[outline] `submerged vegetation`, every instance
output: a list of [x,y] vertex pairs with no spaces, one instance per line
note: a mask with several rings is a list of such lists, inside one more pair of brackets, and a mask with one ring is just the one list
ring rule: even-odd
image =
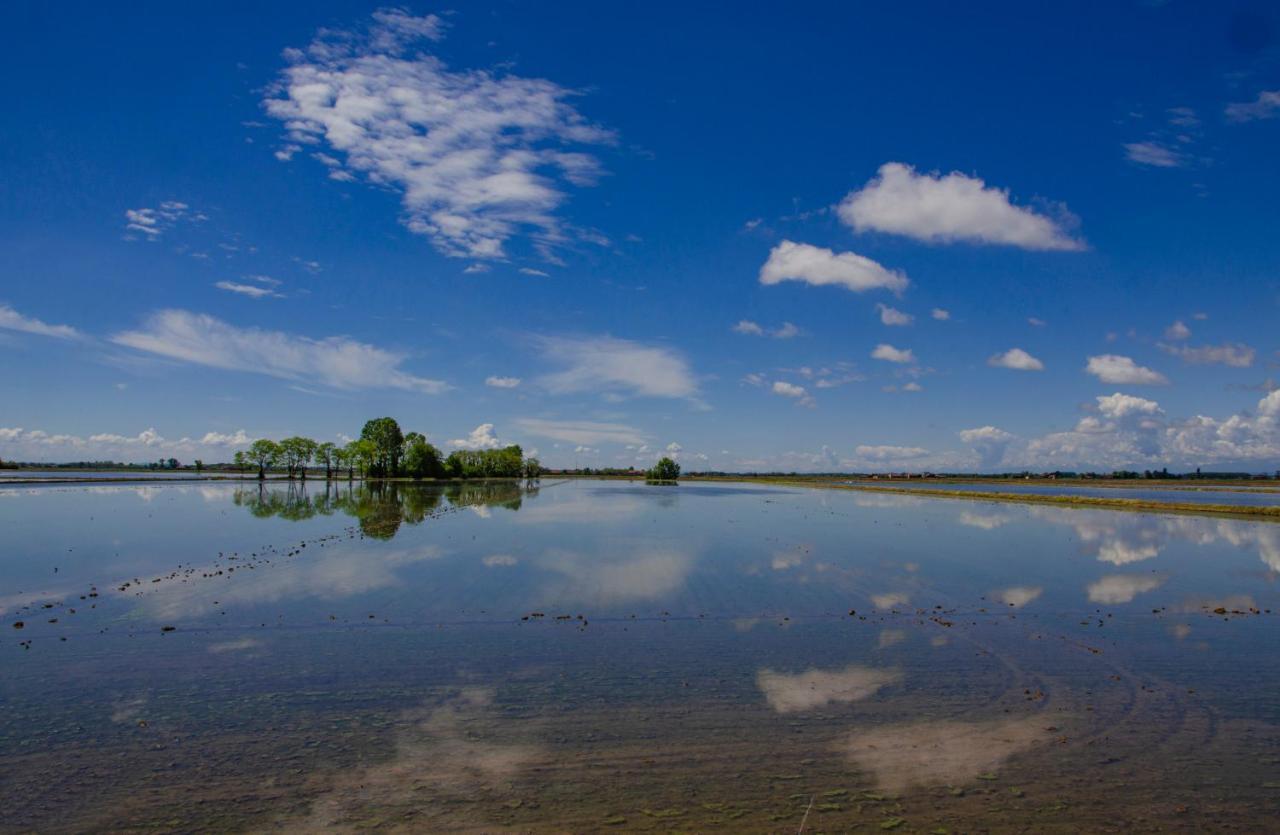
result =
[[397,421],[388,416],[366,421],[359,438],[342,445],[296,436],[277,441],[262,439],[254,441],[247,450],[235,453],[234,464],[242,472],[255,468],[259,479],[265,479],[268,470],[284,470],[289,478],[307,479],[307,466],[323,467],[326,480],[344,475],[348,478],[403,478],[424,479],[517,478],[538,479],[544,470],[537,458],[526,458],[520,445],[478,450],[455,450],[446,457],[419,432],[403,433]]

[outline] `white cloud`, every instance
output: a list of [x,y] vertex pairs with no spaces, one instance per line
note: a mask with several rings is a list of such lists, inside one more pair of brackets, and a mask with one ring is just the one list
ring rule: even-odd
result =
[[199,438],[183,437],[176,440],[167,439],[154,428],[148,428],[135,435],[124,435],[113,432],[97,432],[86,437],[70,434],[16,428],[0,428],[0,442],[8,446],[2,457],[44,461],[92,459],[99,460],[149,461],[161,456],[180,456],[187,463],[196,458],[208,460],[227,460],[231,450],[249,445],[254,439],[243,430],[227,433],[209,431]]
[[884,670],[855,666],[837,670],[810,669],[801,673],[789,674],[763,668],[758,671],[756,681],[769,706],[777,712],[783,714],[816,709],[832,703],[846,703],[867,699],[884,687],[902,680],[902,673],[894,670]]
[[988,358],[987,364],[991,366],[1024,371],[1040,371],[1044,369],[1043,363],[1021,348],[1012,348],[1005,352]]
[[982,468],[989,469],[996,467],[1001,463],[1010,444],[1015,438],[1014,434],[990,425],[964,430],[958,433],[962,441],[975,449],[979,456],[979,463]]
[[919,458],[929,454],[929,450],[923,448],[887,445],[860,445],[855,448],[855,455],[861,459],[880,462],[904,460]]
[[392,388],[435,394],[448,389],[444,382],[414,376],[400,369],[404,355],[339,336],[315,339],[256,328],[240,328],[208,315],[170,308],[152,314],[141,329],[116,334],[110,341],[142,351],[194,364],[223,369],[257,373],[279,378],[315,383],[342,389]]
[[1232,122],[1243,122],[1272,118],[1280,114],[1280,90],[1261,91],[1253,102],[1229,103],[1225,109],[1225,115]]
[[497,449],[503,445],[494,434],[494,423],[484,423],[472,430],[467,438],[450,440],[447,444],[458,449],[478,450]]
[[1043,593],[1043,587],[1030,587],[1020,586],[997,590],[991,593],[992,598],[1012,608],[1020,608],[1038,599]]
[[1168,327],[1164,333],[1165,339],[1173,341],[1180,341],[1188,339],[1191,335],[1191,331],[1181,320],[1177,320]]
[[1143,141],[1145,142],[1129,143],[1124,145],[1127,159],[1132,162],[1143,165],[1166,168],[1181,167],[1187,163],[1185,155],[1169,147],[1153,141]]
[[1094,375],[1102,382],[1111,384],[1134,385],[1164,385],[1169,383],[1164,376],[1148,368],[1137,365],[1132,358],[1124,356],[1108,354],[1089,357],[1085,369],[1086,373]]
[[[188,204],[176,201],[165,201],[156,208],[127,209],[125,213],[126,219],[126,232],[140,234],[148,240],[156,240],[175,225],[178,221],[188,218],[195,221],[203,220],[204,216],[199,214],[191,215]],[[131,233],[126,237],[132,237]]]
[[617,423],[582,421],[562,421],[534,418],[520,418],[515,421],[518,429],[530,435],[581,445],[590,445],[604,443],[643,445],[645,440],[644,432],[634,427]]
[[488,264],[482,263],[472,263],[462,270],[464,274],[482,274],[490,272],[491,268]]
[[783,396],[797,398],[804,397],[807,393],[804,387],[796,385],[783,381],[775,381],[772,386],[773,393]]
[[600,392],[613,392],[652,397],[689,398],[697,395],[697,384],[692,370],[682,355],[671,349],[606,336],[577,338],[565,337],[537,337],[535,341],[546,359],[565,366],[564,370],[542,376],[537,382],[553,393]]
[[743,335],[756,336],[765,336],[777,339],[789,339],[799,335],[803,332],[799,327],[790,322],[785,322],[776,328],[768,329],[753,321],[744,319],[735,324],[731,330],[736,333]]
[[549,277],[550,274],[546,271],[528,267],[523,267],[518,270],[521,274],[538,277]]
[[1186,363],[1200,365],[1217,364],[1233,367],[1251,367],[1257,353],[1252,347],[1242,344],[1224,344],[1220,346],[1207,345],[1195,348],[1184,346],[1160,343],[1159,347],[1167,353],[1179,357]]
[[882,303],[877,305],[882,324],[889,326],[903,326],[911,324],[914,320],[913,316]]
[[396,13],[376,13],[374,22],[362,31],[321,30],[308,48],[286,50],[289,64],[263,103],[268,114],[284,122],[291,145],[326,146],[348,178],[362,177],[375,186],[399,189],[408,229],[428,237],[446,255],[484,259],[504,258],[504,245],[517,234],[529,232],[536,248],[546,256],[572,233],[554,214],[566,198],[564,184],[591,185],[600,174],[597,159],[570,147],[612,143],[614,134],[587,121],[570,102],[578,93],[547,80],[479,70],[452,70],[424,47],[442,36],[441,19]]
[[1164,583],[1164,578],[1157,575],[1108,575],[1091,584],[1087,588],[1089,602],[1105,604],[1121,604],[1131,602],[1137,595],[1157,589]]
[[912,166],[891,161],[881,166],[877,175],[862,188],[847,195],[838,207],[839,216],[844,223],[859,232],[874,231],[901,235],[932,243],[966,242],[1009,245],[1031,250],[1083,250],[1084,244],[1068,235],[1061,223],[1028,208],[1015,206],[1010,202],[1008,190],[987,187],[983,180],[956,172],[948,174],[918,174]]
[[784,240],[772,249],[766,262],[760,270],[759,281],[765,285],[773,285],[786,281],[799,281],[815,286],[835,285],[857,292],[883,288],[900,294],[910,283],[904,273],[890,270],[870,259],[852,252],[835,253],[830,249]]
[[216,282],[214,286],[219,289],[238,294],[247,296],[255,299],[267,297],[282,298],[283,296],[268,287],[237,283],[225,280]]
[[1027,320],[1028,324],[1032,325],[1034,327],[1044,327],[1048,324],[1044,320],[1034,317],[1029,317]]
[[82,339],[83,335],[73,327],[65,325],[52,325],[35,318],[24,316],[8,305],[0,304],[0,329],[4,329],[61,339],[74,340]]
[[518,387],[521,382],[521,378],[510,376],[490,376],[485,379],[485,385],[490,387],[506,389],[510,389]]
[[874,348],[871,354],[872,358],[900,364],[913,363],[916,361],[915,357],[911,349],[899,349],[887,344],[881,343]]
[[941,321],[946,321],[950,319],[951,315],[949,311],[944,309],[936,307],[931,310],[931,317],[936,320]]

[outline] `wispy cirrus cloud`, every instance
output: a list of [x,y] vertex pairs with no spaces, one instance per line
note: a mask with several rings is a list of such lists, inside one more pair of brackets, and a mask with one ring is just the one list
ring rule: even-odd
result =
[[1242,343],[1225,343],[1219,346],[1207,345],[1196,347],[1162,343],[1157,346],[1167,353],[1180,358],[1188,364],[1201,365],[1222,365],[1243,368],[1252,366],[1256,355],[1255,349]]
[[316,156],[335,180],[362,180],[400,191],[405,225],[447,255],[480,259],[503,259],[507,242],[518,234],[528,234],[544,257],[575,234],[555,213],[566,198],[565,185],[590,186],[602,174],[598,160],[574,147],[613,143],[615,134],[584,119],[571,102],[579,93],[550,81],[482,70],[454,70],[426,50],[443,36],[446,24],[437,16],[414,17],[399,10],[376,11],[372,24],[352,30],[321,30],[307,48],[286,50],[288,64],[263,101],[267,113],[285,123],[290,143],[276,155],[288,160],[305,147],[327,149]]
[[278,378],[320,384],[340,389],[392,388],[436,394],[449,388],[444,382],[415,376],[401,369],[405,355],[341,336],[318,339],[256,328],[242,328],[208,315],[170,308],[153,313],[139,329],[119,333],[111,337],[112,342],[154,355],[202,366],[261,374]]
[[8,305],[0,303],[0,330],[9,330],[65,340],[79,340],[85,338],[83,334],[72,326],[49,324],[39,319],[23,315]]
[[644,446],[646,438],[645,433],[638,428],[624,424],[607,422],[545,419],[541,418],[518,418],[515,423],[519,430],[530,435],[580,445],[594,445],[604,443],[631,444],[637,446]]
[[803,332],[799,327],[790,322],[784,322],[776,328],[768,328],[750,320],[743,319],[737,322],[731,329],[734,333],[744,335],[768,337],[776,339],[790,339],[799,335]]
[[217,282],[213,285],[218,289],[255,299],[268,298],[283,298],[284,296],[270,287],[253,284],[246,284],[223,280]]
[[1016,246],[1023,249],[1077,251],[1086,248],[1084,243],[1068,233],[1067,227],[1076,221],[1065,209],[1058,209],[1058,219],[1012,203],[1008,190],[989,186],[981,179],[957,172],[921,174],[908,164],[889,162],[881,166],[876,176],[860,189],[849,193],[838,206],[838,215],[845,224],[859,232],[872,231],[900,235],[931,243],[949,243],[962,242]]
[[1184,167],[1187,163],[1187,158],[1185,154],[1169,146],[1153,140],[1124,144],[1126,158],[1131,162],[1152,167],[1169,168]]
[[696,378],[687,360],[674,349],[606,336],[571,337],[553,336],[539,336],[532,339],[547,361],[563,366],[562,370],[540,376],[537,382],[552,393],[605,392],[636,396],[675,398],[694,398],[698,392]]
[[132,240],[156,240],[181,221],[200,222],[207,219],[205,215],[199,212],[193,212],[188,204],[178,201],[165,201],[155,208],[146,207],[135,209],[125,209],[126,226],[126,238]]
[[1233,103],[1227,105],[1224,112],[1227,119],[1233,122],[1245,122],[1273,118],[1280,115],[1280,89],[1270,91],[1261,91],[1253,101]]

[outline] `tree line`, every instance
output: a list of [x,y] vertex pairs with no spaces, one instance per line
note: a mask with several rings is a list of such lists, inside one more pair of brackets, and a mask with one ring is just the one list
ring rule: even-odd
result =
[[259,479],[265,479],[268,470],[284,470],[290,478],[306,479],[309,465],[324,469],[326,480],[344,475],[348,478],[429,478],[458,479],[481,478],[538,478],[543,470],[537,458],[525,457],[519,445],[483,450],[457,450],[445,456],[419,432],[403,433],[397,421],[388,416],[366,421],[359,438],[342,445],[296,436],[277,441],[266,439],[255,440],[248,449],[235,453],[234,463],[241,472],[256,467]]

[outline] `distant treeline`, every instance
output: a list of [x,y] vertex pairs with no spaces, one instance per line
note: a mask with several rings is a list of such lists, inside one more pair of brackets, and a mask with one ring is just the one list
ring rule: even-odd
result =
[[396,478],[538,478],[543,470],[537,458],[525,458],[519,445],[483,450],[457,450],[445,456],[419,432],[403,433],[398,423],[389,416],[366,421],[359,438],[343,445],[297,436],[277,441],[263,439],[255,440],[247,450],[235,453],[234,465],[242,471],[256,468],[259,479],[264,479],[268,470],[284,470],[290,479],[296,476],[306,480],[308,465],[323,468],[326,479],[337,477]]

